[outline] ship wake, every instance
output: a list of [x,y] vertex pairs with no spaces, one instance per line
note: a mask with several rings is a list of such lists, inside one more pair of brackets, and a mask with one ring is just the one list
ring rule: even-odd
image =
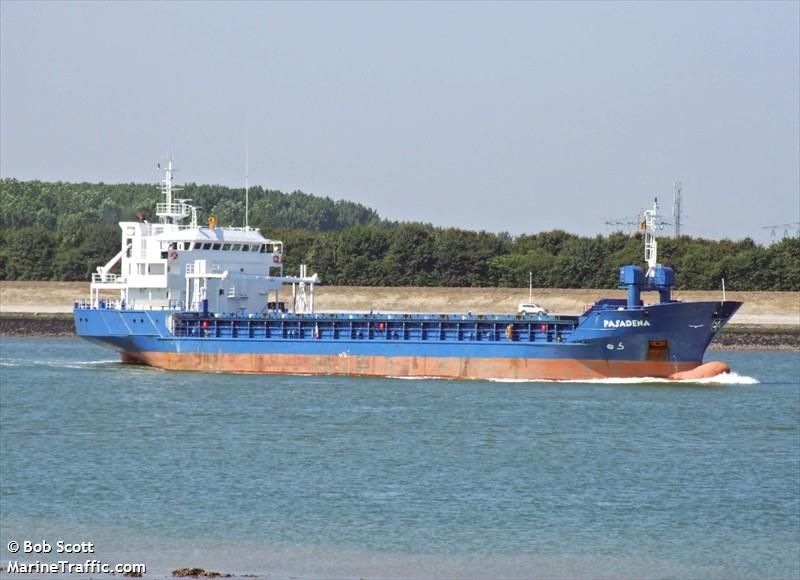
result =
[[688,379],[679,380],[656,377],[644,377],[606,378],[571,380],[503,379],[488,379],[493,382],[510,383],[567,383],[590,384],[627,384],[631,385],[646,384],[685,385],[753,385],[761,383],[758,379],[733,372],[720,374],[712,377],[687,380]]

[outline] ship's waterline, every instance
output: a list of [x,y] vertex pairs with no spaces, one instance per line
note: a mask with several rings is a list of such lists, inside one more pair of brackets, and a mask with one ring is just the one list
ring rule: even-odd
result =
[[614,377],[667,377],[675,373],[690,370],[698,366],[696,362],[585,360],[571,359],[477,358],[436,358],[427,356],[409,357],[388,357],[352,355],[346,352],[334,355],[244,354],[215,354],[156,352],[126,352],[121,354],[121,362],[148,365],[162,369],[177,371],[223,372],[278,374],[312,374],[387,377],[409,377],[463,379],[557,380],[578,380]]

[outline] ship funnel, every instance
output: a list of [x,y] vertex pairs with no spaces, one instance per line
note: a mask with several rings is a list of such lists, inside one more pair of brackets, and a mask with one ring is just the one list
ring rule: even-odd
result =
[[648,285],[654,290],[658,290],[661,303],[666,303],[671,301],[671,295],[672,289],[675,284],[675,276],[672,268],[658,265],[654,268],[651,275],[648,279]]
[[620,268],[620,288],[626,288],[628,292],[627,307],[630,308],[641,306],[640,296],[644,282],[644,273],[641,267],[633,265],[628,265]]

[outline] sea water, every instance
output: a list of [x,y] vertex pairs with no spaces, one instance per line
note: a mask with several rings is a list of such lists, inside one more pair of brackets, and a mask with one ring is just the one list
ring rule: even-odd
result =
[[[726,361],[736,373],[722,380],[688,384],[665,381],[507,382],[176,373],[120,364],[114,353],[76,339],[2,339],[0,353],[0,564],[90,560],[147,564],[149,576],[169,576],[171,569],[193,566],[230,573],[282,577],[435,577],[796,578],[800,576],[800,354],[793,352],[712,352],[710,358]],[[51,553],[9,553],[10,541],[48,542]],[[54,548],[58,542],[93,542],[93,552],[60,556]]]

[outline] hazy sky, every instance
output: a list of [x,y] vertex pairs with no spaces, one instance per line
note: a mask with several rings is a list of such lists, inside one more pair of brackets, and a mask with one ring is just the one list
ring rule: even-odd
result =
[[654,3],[411,3],[11,2],[0,2],[0,173],[4,177],[65,181],[156,182],[156,163],[168,153],[175,155],[179,180],[240,186],[244,184],[246,143],[249,139],[251,184],[355,200],[378,210],[383,217],[518,234],[560,228],[583,234],[609,232],[604,221],[637,213],[659,194],[666,214],[671,212],[673,181],[681,179],[684,187],[684,231],[695,236],[770,239],[762,226],[800,221],[800,3]]

